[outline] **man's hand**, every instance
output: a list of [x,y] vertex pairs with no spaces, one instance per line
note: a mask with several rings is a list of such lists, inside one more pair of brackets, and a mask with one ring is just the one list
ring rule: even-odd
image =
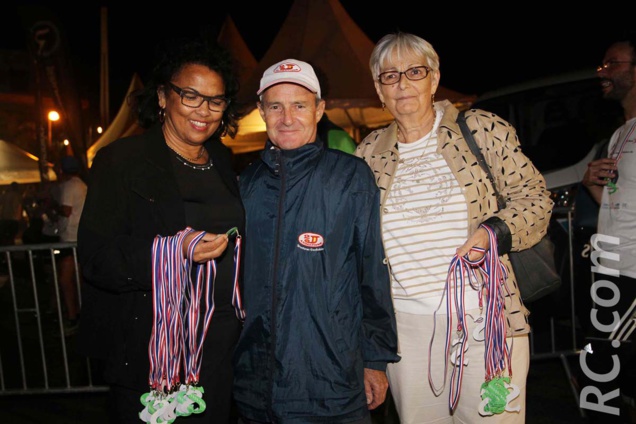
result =
[[364,368],[364,378],[365,392],[367,400],[368,409],[373,410],[385,402],[388,386],[388,380],[384,371],[374,370],[375,369]]
[[582,180],[582,184],[587,188],[589,192],[598,204],[600,204],[602,200],[603,187],[607,185],[609,181],[616,176],[617,165],[615,159],[603,158],[590,162]]
[[587,187],[591,187],[595,185],[604,186],[615,176],[615,172],[617,168],[616,162],[614,159],[602,158],[589,163],[585,174],[583,178],[582,183]]

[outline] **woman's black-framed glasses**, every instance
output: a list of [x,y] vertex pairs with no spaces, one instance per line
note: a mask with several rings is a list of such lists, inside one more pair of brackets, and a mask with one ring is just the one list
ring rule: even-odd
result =
[[397,83],[401,80],[402,75],[405,75],[408,80],[415,81],[425,79],[428,75],[431,69],[426,66],[416,66],[401,72],[399,71],[390,71],[384,72],[379,74],[378,79],[379,82],[384,85],[389,85]]
[[168,85],[180,96],[182,104],[187,107],[196,108],[200,107],[204,101],[207,101],[209,110],[216,112],[222,112],[226,109],[230,102],[230,99],[222,96],[205,96],[194,90],[188,89],[183,89],[168,81]]

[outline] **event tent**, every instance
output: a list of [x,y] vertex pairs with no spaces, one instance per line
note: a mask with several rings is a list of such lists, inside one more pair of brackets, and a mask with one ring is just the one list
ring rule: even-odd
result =
[[[382,109],[371,78],[368,63],[374,44],[351,18],[338,0],[294,0],[287,16],[274,40],[259,62],[255,59],[231,17],[227,15],[217,38],[220,44],[228,48],[234,56],[241,85],[239,101],[247,107],[247,114],[239,123],[238,133],[235,138],[225,137],[222,141],[236,154],[255,152],[262,149],[266,139],[265,126],[256,108],[256,94],[262,74],[266,68],[279,61],[288,58],[296,58],[312,63],[319,75],[327,105],[327,113],[331,121],[344,128],[358,141],[364,136],[365,131],[386,125],[394,119],[388,112]],[[97,150],[117,138],[141,132],[133,117],[128,103],[125,99],[119,112],[105,133],[88,149],[87,158],[90,166]],[[474,96],[466,95],[440,86],[436,94],[436,100],[447,99],[461,107],[466,107],[474,100]],[[127,94],[142,86],[139,78],[135,75]]]
[[[264,123],[255,107],[257,91],[263,71],[276,62],[289,58],[295,58],[312,63],[320,77],[329,119],[346,130],[357,140],[361,140],[364,131],[386,125],[394,119],[388,112],[382,109],[372,79],[368,64],[374,44],[353,20],[338,0],[294,0],[285,20],[269,48],[248,77],[241,84],[240,101],[251,106],[249,114],[240,122],[237,138],[223,140],[236,153],[244,153],[262,149],[266,138]],[[470,96],[439,86],[436,96],[437,100],[447,99],[463,107],[474,100],[474,96]],[[224,45],[231,48],[236,45],[245,45],[244,41],[218,39]],[[240,32],[234,31],[225,36],[240,38]]]
[[129,95],[135,91],[143,87],[140,77],[136,74],[134,74],[121,106],[116,116],[102,135],[87,149],[87,162],[89,167],[91,166],[96,153],[102,147],[119,138],[141,133],[143,130],[138,124],[129,101]]
[[252,74],[254,70],[257,66],[258,62],[244,40],[230,15],[226,15],[224,21],[217,37],[218,43],[228,49],[233,56],[239,79],[241,87]]
[[[103,134],[87,149],[87,162],[90,167],[97,152],[100,148],[119,138],[143,132],[143,128],[139,127],[128,99],[131,93],[142,88],[143,84],[139,76],[134,74],[121,106],[116,116]],[[240,35],[233,20],[227,15],[218,37],[219,43],[229,48],[233,54],[240,80],[244,80],[250,75],[258,63]],[[225,142],[230,144],[235,154],[262,149],[262,142],[260,138],[256,139],[256,144],[252,142],[250,137],[244,137],[235,141],[228,138]]]
[[[38,157],[35,156],[13,144],[4,140],[0,140],[0,185],[8,185],[15,181],[20,184],[37,183],[41,182],[40,164]],[[55,172],[53,170],[53,164],[47,164],[48,176],[49,182],[57,179]]]

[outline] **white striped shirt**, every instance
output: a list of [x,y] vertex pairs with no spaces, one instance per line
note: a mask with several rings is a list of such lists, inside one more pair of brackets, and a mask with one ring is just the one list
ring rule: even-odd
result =
[[[441,119],[441,111],[437,111],[436,122],[430,134],[415,142],[398,144],[400,158],[395,176],[386,200],[382,223],[384,244],[391,267],[392,286],[395,309],[403,312],[419,314],[432,314],[439,306],[446,282],[449,265],[457,250],[467,239],[467,208],[466,201],[456,180],[442,156],[436,153],[437,139],[437,128]],[[465,302],[466,310],[479,306],[476,293],[468,286]],[[439,313],[445,313],[446,309],[443,305]]]

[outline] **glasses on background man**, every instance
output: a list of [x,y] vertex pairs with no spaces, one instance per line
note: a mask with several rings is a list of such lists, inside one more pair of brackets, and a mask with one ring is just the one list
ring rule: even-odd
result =
[[615,67],[617,65],[627,63],[632,65],[636,64],[636,62],[632,61],[624,61],[610,60],[605,62],[604,62],[596,68],[596,71],[599,72],[603,70],[608,70]]

